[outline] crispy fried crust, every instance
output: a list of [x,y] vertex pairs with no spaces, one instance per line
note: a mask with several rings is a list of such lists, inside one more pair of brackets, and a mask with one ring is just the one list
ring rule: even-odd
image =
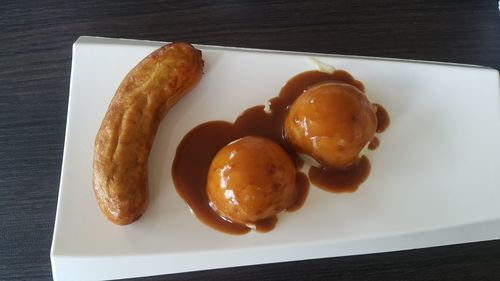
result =
[[96,137],[95,144],[93,170],[93,186],[98,205],[111,222],[122,225],[129,224],[139,219],[147,207],[148,203],[148,159],[151,147],[159,124],[169,110],[173,106],[191,89],[196,85],[201,78],[203,66],[201,52],[187,43],[173,43],[164,46],[153,52],[130,71],[121,83],[112,100]]

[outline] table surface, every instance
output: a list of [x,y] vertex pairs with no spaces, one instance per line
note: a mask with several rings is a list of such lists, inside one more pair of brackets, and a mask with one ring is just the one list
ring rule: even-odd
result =
[[[48,280],[52,278],[49,258],[56,208],[65,130],[71,63],[71,46],[79,36],[86,35],[167,41],[183,40],[194,43],[243,47],[440,61],[482,65],[500,69],[500,14],[497,1],[403,1],[324,1],[150,1],[65,1],[26,1],[2,0],[0,6],[0,280]],[[145,278],[140,280],[293,280],[299,279],[330,280],[500,280],[500,240],[492,241],[396,252],[213,270]]]

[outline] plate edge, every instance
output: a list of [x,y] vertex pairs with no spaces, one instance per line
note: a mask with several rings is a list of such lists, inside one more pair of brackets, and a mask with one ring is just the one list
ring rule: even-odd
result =
[[[493,70],[498,73],[497,69],[491,67],[472,64],[445,62],[422,60],[384,57],[354,55],[338,54],[320,53],[296,51],[265,49],[241,47],[199,44],[192,44],[196,47],[207,49],[220,50],[225,50],[253,52],[266,53],[287,54],[307,56],[330,57],[347,58],[379,61],[400,62],[405,62],[423,64],[428,64],[459,67],[475,68],[489,70]],[[165,41],[145,40],[121,38],[116,38],[82,35],[76,40],[74,44],[102,43],[111,44],[139,45],[143,46],[146,45],[154,47],[158,47],[171,42]]]

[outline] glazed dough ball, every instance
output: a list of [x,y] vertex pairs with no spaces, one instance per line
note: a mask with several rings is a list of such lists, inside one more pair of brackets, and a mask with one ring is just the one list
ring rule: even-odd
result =
[[328,82],[311,87],[295,100],[289,111],[284,124],[284,135],[287,142],[296,152],[308,155],[318,162],[323,167],[344,168],[355,163],[358,159],[361,151],[373,137],[377,126],[376,107],[372,105],[363,93],[349,84]]
[[274,216],[292,204],[296,196],[295,175],[295,167],[290,157],[279,145],[268,139],[259,137],[247,136],[232,142],[218,151],[212,161],[208,172],[207,185],[207,192],[212,208],[222,216],[231,221],[248,225],[252,225],[259,220]]

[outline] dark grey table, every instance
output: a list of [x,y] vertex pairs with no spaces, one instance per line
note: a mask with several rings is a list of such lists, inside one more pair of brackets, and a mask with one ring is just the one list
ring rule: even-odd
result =
[[[54,223],[66,120],[72,43],[81,35],[89,35],[170,41],[183,40],[195,43],[299,51],[417,59],[474,64],[500,68],[500,14],[497,1],[405,1],[326,1],[150,1],[69,1],[1,0],[0,5],[0,280],[46,280],[51,278],[49,254]],[[146,278],[144,280],[398,280],[500,280],[500,240],[408,251],[224,269]]]

